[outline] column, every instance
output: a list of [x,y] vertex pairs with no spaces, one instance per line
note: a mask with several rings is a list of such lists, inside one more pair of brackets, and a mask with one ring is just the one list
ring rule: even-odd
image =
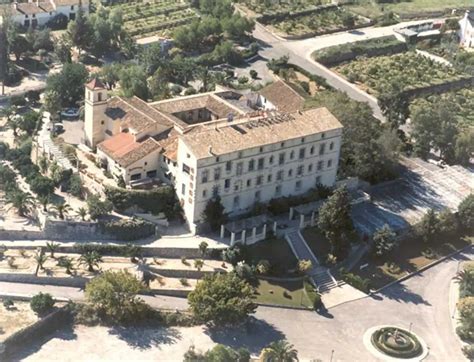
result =
[[266,222],[263,227],[263,235],[262,239],[265,239],[266,237],[266,235],[267,227]]
[[221,239],[223,239],[225,234],[225,230],[224,225],[221,225],[220,236]]
[[290,207],[289,214],[289,220],[292,220],[294,212],[293,207]]
[[313,211],[311,215],[311,226],[314,226],[315,222],[314,217],[315,219],[315,212]]
[[233,246],[235,242],[235,233],[233,232],[231,232],[231,239],[230,243],[232,247]]
[[273,226],[273,231],[276,236],[277,228],[277,223],[278,222],[274,221]]
[[255,226],[252,230],[252,241],[255,241],[256,239],[256,228]]
[[304,226],[304,218],[305,218],[304,214],[301,214],[300,217],[300,224],[299,226],[301,230]]
[[246,242],[246,230],[245,228],[242,232],[242,242],[245,246]]

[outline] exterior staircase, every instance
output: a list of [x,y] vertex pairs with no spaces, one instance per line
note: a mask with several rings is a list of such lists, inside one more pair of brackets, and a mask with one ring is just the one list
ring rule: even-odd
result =
[[316,286],[320,293],[324,293],[338,286],[336,279],[331,274],[329,269],[320,265],[316,257],[309,247],[298,229],[292,229],[286,233],[285,237],[297,259],[302,260],[311,260],[313,267],[307,273]]

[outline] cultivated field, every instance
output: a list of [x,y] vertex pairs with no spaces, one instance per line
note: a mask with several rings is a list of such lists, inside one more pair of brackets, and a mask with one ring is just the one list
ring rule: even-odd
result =
[[419,55],[414,52],[406,52],[399,54],[369,58],[361,58],[335,67],[334,70],[342,75],[351,82],[357,84],[369,93],[376,94],[383,90],[388,84],[393,83],[403,85],[404,90],[416,89],[458,80],[467,76],[450,67],[443,65],[423,56]]
[[122,11],[124,20],[124,27],[131,35],[137,38],[149,36],[153,35],[170,36],[173,31],[178,27],[187,24],[198,16],[188,2],[172,0],[153,0],[151,1],[137,1],[114,5],[113,8],[119,7]]

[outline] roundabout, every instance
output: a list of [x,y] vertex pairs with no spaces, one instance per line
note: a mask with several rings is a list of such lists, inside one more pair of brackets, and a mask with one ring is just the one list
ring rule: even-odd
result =
[[419,337],[413,333],[399,327],[386,325],[371,328],[365,332],[363,339],[365,347],[375,356],[380,359],[387,361],[421,361],[428,355],[428,348],[425,342]]

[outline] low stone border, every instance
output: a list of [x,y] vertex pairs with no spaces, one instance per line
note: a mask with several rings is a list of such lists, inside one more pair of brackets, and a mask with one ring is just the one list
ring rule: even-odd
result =
[[276,304],[272,304],[256,302],[257,305],[260,306],[275,308],[284,309],[300,310],[309,311],[314,311],[312,308],[306,307],[291,306]]
[[378,293],[387,288],[393,285],[404,281],[414,276],[415,275],[419,274],[436,265],[441,263],[450,258],[458,254],[460,254],[473,247],[472,243],[471,245],[468,245],[463,248],[438,259],[422,267],[418,270],[414,272],[408,274],[398,279],[391,282],[376,290],[369,293],[369,295],[373,295]]
[[411,331],[409,332],[417,338],[423,348],[423,352],[420,356],[413,358],[408,359],[391,357],[381,352],[372,344],[371,339],[372,335],[376,330],[387,327],[393,327],[402,330],[406,331],[406,329],[397,326],[389,325],[381,325],[370,328],[364,333],[363,340],[364,345],[369,351],[373,355],[379,359],[390,362],[397,362],[401,361],[408,362],[417,362],[422,360],[426,358],[429,352],[428,346],[423,339],[413,332]]

